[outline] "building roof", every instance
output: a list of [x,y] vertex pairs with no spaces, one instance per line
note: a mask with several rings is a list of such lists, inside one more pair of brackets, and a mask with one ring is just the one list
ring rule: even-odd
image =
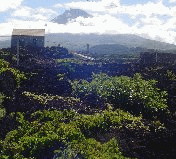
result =
[[45,36],[45,29],[13,29],[12,36],[15,35],[19,36],[18,35],[34,36]]

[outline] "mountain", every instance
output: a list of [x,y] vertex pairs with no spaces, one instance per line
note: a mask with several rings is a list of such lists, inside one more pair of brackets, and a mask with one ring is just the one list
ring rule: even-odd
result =
[[131,52],[130,48],[127,47],[122,45],[114,44],[103,44],[99,45],[96,45],[92,47],[91,46],[90,53],[97,55],[95,54],[101,55],[105,55],[110,54],[108,55],[117,54],[124,54],[122,53],[129,54]]
[[70,50],[77,50],[79,51],[86,50],[87,46],[85,45],[89,44],[90,46],[90,50],[94,51],[93,50],[95,45],[100,45],[109,44],[113,45],[114,44],[122,45],[129,48],[136,48],[138,47],[148,49],[167,50],[176,50],[176,45],[166,43],[143,38],[139,36],[130,34],[118,34],[114,35],[106,34],[98,35],[100,34],[79,34],[63,33],[59,33],[57,34],[46,34],[45,39],[45,46],[49,46],[61,44],[61,46],[68,48]]
[[3,48],[7,48],[11,47],[11,40],[6,40],[4,41],[0,41],[0,49]]
[[76,19],[77,17],[81,17],[86,18],[91,17],[93,16],[84,11],[79,9],[69,9],[71,10],[66,10],[64,13],[58,16],[52,20],[50,21],[60,24],[65,24],[72,20]]
[[[130,34],[118,34],[114,35],[106,34],[98,35],[100,34],[81,34],[61,33],[57,33],[53,34],[46,34],[45,37],[45,47],[47,46],[51,47],[52,46],[56,46],[59,44],[64,47],[70,50],[82,51],[86,51],[88,43],[90,47],[90,53],[104,54],[117,53],[122,53],[141,52],[145,49],[155,49],[160,50],[166,52],[171,52],[171,50],[174,54],[176,51],[176,45],[166,43],[143,38],[139,36]],[[0,41],[0,48],[3,48],[10,47],[11,43],[10,40],[6,40],[8,41]]]

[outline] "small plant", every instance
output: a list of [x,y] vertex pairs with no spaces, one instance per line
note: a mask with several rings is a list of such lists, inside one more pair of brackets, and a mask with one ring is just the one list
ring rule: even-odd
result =
[[63,78],[67,75],[63,74],[59,74],[56,76],[60,79],[58,80],[61,81],[65,79]]
[[5,109],[2,104],[4,100],[5,96],[1,94],[1,91],[0,94],[0,119],[2,119],[5,115],[6,112]]
[[56,100],[61,100],[68,103],[68,105],[71,105],[75,103],[80,102],[80,99],[78,98],[71,97],[67,97],[57,96],[59,95],[54,96],[47,94],[46,93],[38,95],[34,93],[25,91],[24,90],[23,95],[24,95],[28,97],[32,97],[32,98],[40,103],[40,104],[45,105],[49,103],[49,101]]
[[167,71],[167,77],[171,80],[176,80],[176,76],[172,71],[168,70]]

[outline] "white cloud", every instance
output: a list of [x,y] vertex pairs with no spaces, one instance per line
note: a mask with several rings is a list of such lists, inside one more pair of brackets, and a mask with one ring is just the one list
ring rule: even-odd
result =
[[20,16],[29,17],[31,15],[32,11],[32,9],[28,7],[20,7],[22,8],[18,8],[17,11],[16,9],[14,13],[12,13],[12,16],[19,16],[22,17]]
[[161,15],[165,15],[170,13],[170,8],[167,7],[163,5],[162,1],[157,2],[159,3],[154,3],[149,1],[148,3],[144,4],[140,4],[128,6],[123,6],[120,8],[120,12],[122,13],[126,13],[132,16],[143,15],[147,17],[150,17],[155,14]]
[[[136,34],[141,36],[145,38],[149,38],[155,40],[159,40],[165,42],[176,44],[175,38],[176,36],[176,7],[172,5],[173,6],[165,6],[162,0],[155,1],[155,3],[150,1],[144,4],[140,4],[125,6],[120,3],[120,0],[112,0],[90,1],[79,1],[61,4],[59,3],[54,6],[60,9],[62,8],[67,9],[71,8],[82,9],[93,15],[95,17],[87,18],[79,17],[71,21],[66,25],[54,23],[50,22],[51,19],[57,16],[57,12],[53,11],[52,9],[40,8],[33,9],[25,6],[19,6],[21,3],[15,8],[16,10],[11,14],[12,18],[7,20],[8,23],[0,24],[0,35],[11,34],[13,28],[45,28],[47,33],[81,33],[114,34]],[[170,2],[176,2],[176,0],[170,0]],[[123,22],[122,18],[127,18]],[[119,16],[123,14],[128,16]],[[129,23],[130,20],[134,22]],[[47,26],[44,25],[47,23]],[[20,0],[17,1],[20,2]]]
[[12,20],[8,20],[10,21],[5,23],[0,24],[0,35],[6,35],[8,36],[12,34],[13,29],[46,29],[45,22],[43,21],[26,21],[14,19],[10,19]]
[[67,9],[65,8],[69,9],[65,4],[58,3],[53,6],[56,8],[64,8]]
[[15,9],[20,6],[23,0],[1,0],[0,3],[0,12],[2,12],[6,11],[10,9]]
[[176,2],[176,0],[169,0],[170,3],[172,3]]
[[110,15],[106,14],[107,15],[99,15],[91,18],[87,18],[79,17],[72,21],[71,21],[65,25],[61,25],[54,23],[48,23],[48,28],[47,26],[48,32],[54,33],[58,32],[63,33],[85,33],[89,34],[89,33],[108,34],[112,34],[116,33],[117,34],[126,33],[126,32],[130,33],[131,30],[129,26],[125,24],[120,20]]
[[164,42],[170,43],[172,44],[176,44],[175,38],[176,36],[176,32],[172,31],[168,31],[161,29],[157,29],[159,28],[152,25],[147,25],[145,26],[139,30],[138,29],[138,33],[140,33],[140,35],[147,35],[150,39],[157,40]]
[[152,25],[160,27],[164,24],[164,21],[163,21],[156,17],[150,17],[152,18],[148,17],[145,17],[147,18],[142,18],[141,21],[143,25]]
[[166,22],[168,23],[166,23],[162,26],[164,30],[166,30],[167,31],[176,29],[176,18],[174,17],[172,18],[171,18]]
[[20,7],[14,11],[11,15],[13,16],[11,17],[15,17],[22,18],[24,20],[30,20],[34,21],[43,20],[47,21],[52,19],[50,18],[54,16],[57,15],[57,12],[53,11],[52,9],[48,9],[42,8],[33,9],[29,7],[23,6],[24,7]]
[[1,24],[0,25],[0,35],[10,35],[12,32],[13,28],[10,24],[9,26],[9,23],[3,23]]
[[13,26],[13,28],[25,29],[29,29],[33,28],[36,29],[45,28],[45,21],[26,21],[13,19],[13,20],[10,21],[12,22],[8,22]]
[[[88,11],[91,15],[91,13],[96,17],[90,18],[77,18],[75,22],[67,25],[67,30],[78,32],[81,31],[88,33],[88,32],[109,33],[128,33],[135,34],[147,37],[151,39],[154,39],[162,41],[176,44],[175,37],[176,33],[172,30],[175,29],[176,31],[176,7],[171,6],[169,7],[164,5],[162,0],[160,0],[154,3],[150,1],[144,4],[141,4],[125,6],[121,5],[119,0],[118,1],[108,0],[103,0],[97,2],[93,1],[87,2],[89,1],[82,1],[67,3],[63,5],[59,5],[56,7],[73,8],[77,8],[82,9]],[[127,14],[130,18],[136,22],[130,27],[128,23],[123,23],[119,17],[120,14]],[[79,27],[80,25],[85,26],[84,29]],[[73,30],[70,26],[74,27],[73,26],[77,29]],[[87,30],[89,25],[89,32]],[[176,0],[171,0],[172,2]],[[164,18],[164,16],[169,18]]]
[[98,12],[97,11],[99,12],[109,10],[117,7],[120,6],[120,0],[103,0],[99,1],[80,1],[74,2],[74,1],[69,3],[61,4],[59,3],[54,6],[59,8],[62,7],[67,9],[70,8],[77,8],[81,9],[96,12],[94,11]]

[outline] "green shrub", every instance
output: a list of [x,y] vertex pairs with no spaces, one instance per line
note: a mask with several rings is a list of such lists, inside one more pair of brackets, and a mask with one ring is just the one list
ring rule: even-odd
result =
[[23,74],[25,73],[22,73],[18,70],[14,68],[12,68],[8,65],[10,65],[9,62],[6,61],[2,59],[0,59],[0,75],[5,72],[8,71],[12,72],[14,76],[17,83],[17,87],[18,86],[20,85],[20,81],[26,79],[25,75]]
[[0,93],[0,119],[4,117],[6,112],[2,104],[5,97],[5,96]]
[[76,123],[77,127],[82,131],[84,135],[89,137],[92,136],[96,136],[97,133],[104,133],[109,131],[111,127],[117,128],[121,128],[123,124],[123,122],[127,122],[128,124],[126,125],[130,128],[136,128],[137,126],[141,128],[148,129],[148,128],[144,126],[142,122],[141,123],[142,116],[140,116],[136,117],[129,113],[119,109],[114,110],[116,111],[108,110],[106,110],[101,113],[99,113],[92,115],[85,115],[83,114],[79,116],[78,115],[74,121],[71,121],[75,123]]
[[0,93],[0,108],[2,108],[2,104],[3,100],[5,97],[5,96]]
[[80,99],[78,98],[71,97],[67,97],[57,96],[59,95],[54,96],[47,94],[46,93],[42,94],[39,95],[31,92],[25,92],[27,91],[23,92],[23,96],[24,95],[28,97],[31,97],[35,100],[39,102],[40,104],[44,105],[48,104],[49,101],[58,100],[63,100],[61,101],[66,102],[70,105],[71,105],[80,101]]
[[0,68],[3,69],[1,68],[5,68],[9,67],[9,62],[6,61],[2,59],[0,59]]
[[148,80],[150,81],[143,80],[140,74],[135,74],[133,78],[125,76],[115,77],[110,77],[105,74],[95,74],[94,73],[92,82],[88,82],[84,80],[80,82],[75,80],[72,84],[73,94],[78,97],[83,97],[89,94],[96,94],[100,97],[99,98],[111,103],[115,106],[123,108],[128,111],[137,112],[141,113],[144,112],[150,113],[151,112],[156,112],[159,110],[166,110],[167,108],[167,92],[163,91],[160,91],[155,85],[157,81],[153,80]]
[[103,144],[102,144],[94,139],[92,138],[90,138],[83,141],[78,143],[77,141],[73,142],[71,146],[75,153],[76,151],[78,155],[79,154],[80,154],[86,159],[103,159],[107,158],[112,159],[124,159],[129,157],[124,157],[120,151],[119,148],[117,140],[114,138],[113,138],[109,141]]
[[[119,110],[113,111],[109,109],[97,114],[91,115],[78,114],[73,111],[68,111],[66,110],[62,112],[55,110],[51,111],[47,110],[42,111],[38,111],[32,114],[30,121],[26,121],[24,113],[16,113],[16,119],[18,123],[18,128],[13,130],[8,133],[5,138],[1,143],[2,150],[1,155],[7,156],[11,156],[13,158],[41,158],[45,155],[51,151],[51,153],[54,157],[54,150],[59,150],[55,153],[59,153],[60,157],[67,156],[65,157],[80,155],[84,156],[86,158],[111,158],[121,156],[116,139],[113,139],[104,144],[101,144],[91,137],[96,137],[96,133],[104,133],[109,131],[110,127],[116,127],[120,128],[123,122],[128,121],[129,125],[131,123],[141,123],[141,117],[135,117],[129,113]],[[134,124],[133,127],[137,127]],[[58,147],[59,144],[62,147]]]

